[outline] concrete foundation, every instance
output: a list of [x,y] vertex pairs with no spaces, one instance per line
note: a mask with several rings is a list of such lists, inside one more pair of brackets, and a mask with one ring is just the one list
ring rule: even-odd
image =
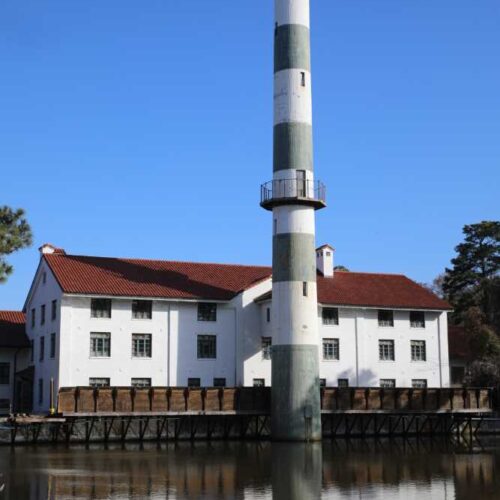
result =
[[321,440],[321,414],[320,409],[319,364],[318,349],[317,345],[274,345],[272,349],[272,379],[271,402],[271,432],[273,440],[300,441],[316,441]]

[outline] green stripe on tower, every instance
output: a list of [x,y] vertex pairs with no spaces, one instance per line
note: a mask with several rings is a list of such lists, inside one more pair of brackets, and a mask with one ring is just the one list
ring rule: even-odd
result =
[[286,169],[313,170],[313,154],[312,131],[312,125],[306,123],[292,122],[275,124],[274,129],[273,166],[273,171],[285,170]]
[[302,233],[280,233],[273,236],[273,282],[285,282],[290,281],[311,282],[316,281],[316,267],[313,257],[315,254],[315,239],[314,234]]
[[306,26],[297,24],[290,24],[277,27],[275,35],[274,70],[276,72],[287,69],[298,68],[310,71],[310,31]]

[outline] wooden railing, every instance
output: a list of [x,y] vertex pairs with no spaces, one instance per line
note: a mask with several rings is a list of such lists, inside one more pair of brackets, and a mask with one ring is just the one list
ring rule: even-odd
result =
[[[207,388],[163,387],[142,388],[118,387],[92,388],[88,387],[60,388],[58,398],[58,414],[106,413],[149,413],[218,412],[251,412],[265,414],[270,413],[270,387]],[[407,388],[382,389],[378,388],[339,388],[327,387],[321,389],[321,407],[323,412],[378,411],[427,412],[450,411],[492,411],[492,389],[484,388],[415,389]]]

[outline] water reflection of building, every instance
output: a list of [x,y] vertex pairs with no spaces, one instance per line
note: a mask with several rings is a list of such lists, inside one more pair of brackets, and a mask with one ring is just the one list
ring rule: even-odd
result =
[[98,447],[88,450],[84,448],[29,448],[3,449],[0,455],[0,465],[6,483],[5,498],[26,499],[52,498],[56,499],[109,498],[249,498],[302,499],[359,494],[372,498],[381,498],[389,491],[408,496],[432,494],[436,498],[464,498],[491,499],[498,497],[500,464],[498,453],[459,454],[455,448],[441,442],[367,441],[332,441],[322,445],[220,442],[210,443],[182,443],[141,448],[137,445],[115,446],[106,449]]

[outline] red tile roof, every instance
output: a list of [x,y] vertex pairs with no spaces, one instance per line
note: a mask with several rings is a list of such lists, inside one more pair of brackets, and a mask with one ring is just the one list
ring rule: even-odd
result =
[[[118,296],[141,297],[153,297],[173,299],[194,299],[229,300],[245,289],[272,276],[270,267],[149,260],[94,257],[56,254],[45,254],[44,258],[53,272],[64,293]],[[318,299],[320,303],[338,305],[447,310],[451,306],[426,289],[402,275],[374,274],[337,271],[332,279],[318,275]]]
[[334,278],[328,278],[318,275],[318,302],[323,304],[393,308],[431,309],[440,310],[452,310],[450,305],[425,288],[403,275],[389,274],[362,273],[342,271],[335,271]]
[[10,347],[14,348],[29,347],[30,343],[25,331],[25,316],[23,312],[19,311],[0,311],[0,347]]
[[472,353],[469,345],[469,341],[465,332],[463,326],[453,325],[448,325],[448,333],[449,355],[450,359],[460,359],[465,361],[469,361],[472,357]]
[[[450,310],[451,306],[423,287],[403,275],[398,275],[336,271],[333,278],[326,278],[318,273],[317,279],[318,301],[321,304],[341,306],[359,306],[389,308],[418,309]],[[256,303],[272,299],[272,292],[268,292],[255,299]]]
[[138,297],[152,297],[174,299],[194,299],[229,300],[245,289],[269,277],[271,270],[267,267],[150,260],[95,257],[54,254],[44,254],[44,258],[53,272],[64,293]]

